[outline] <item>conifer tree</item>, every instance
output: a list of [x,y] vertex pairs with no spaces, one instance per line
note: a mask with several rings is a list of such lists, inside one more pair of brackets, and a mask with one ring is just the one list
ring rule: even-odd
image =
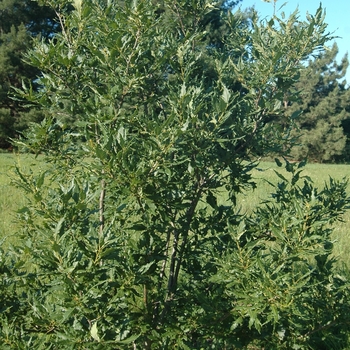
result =
[[349,104],[350,96],[350,92],[346,85],[345,75],[349,64],[347,56],[344,56],[339,65],[336,61],[336,56],[338,52],[338,48],[335,43],[332,48],[324,52],[314,60],[310,60],[307,68],[301,71],[301,75],[299,81],[295,84],[294,89],[301,92],[298,100],[291,103],[287,110],[287,115],[290,116],[299,111],[302,112],[296,120],[297,129],[294,133],[295,137],[299,135],[297,145],[293,147],[291,153],[294,158],[299,159],[307,157],[312,161],[323,162],[329,162],[337,160],[345,155],[347,137],[344,128],[344,126],[350,117],[350,109]]

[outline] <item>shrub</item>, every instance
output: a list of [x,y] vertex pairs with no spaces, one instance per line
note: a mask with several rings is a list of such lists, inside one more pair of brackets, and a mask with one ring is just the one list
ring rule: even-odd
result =
[[152,1],[126,3],[87,0],[74,2],[74,11],[68,10],[64,1],[59,2],[58,14],[64,28],[49,45],[38,42],[35,50],[28,54],[27,60],[43,71],[39,94],[25,88],[22,96],[46,109],[47,117],[42,123],[33,125],[25,140],[16,144],[46,157],[46,170],[34,175],[18,170],[18,184],[29,196],[32,202],[20,211],[23,241],[5,258],[4,292],[12,297],[2,313],[2,342],[9,348],[44,348],[105,349],[128,348],[161,349],[229,348],[255,346],[316,348],[321,344],[341,344],[349,324],[341,323],[347,313],[348,284],[333,270],[328,225],[341,214],[348,202],[343,183],[331,182],[327,188],[318,193],[307,179],[303,187],[298,187],[299,172],[290,163],[286,165],[292,175],[291,184],[285,179],[278,185],[274,201],[259,207],[253,216],[247,217],[237,212],[237,194],[254,185],[249,172],[255,165],[252,157],[285,144],[289,130],[277,130],[267,121],[278,112],[285,89],[291,86],[300,68],[300,62],[327,41],[321,9],[306,22],[298,22],[296,13],[285,21],[276,18],[260,24],[254,16],[250,21],[238,13],[222,12],[222,22],[227,32],[223,48],[210,41],[200,19],[218,12],[215,2],[164,1],[158,8]]

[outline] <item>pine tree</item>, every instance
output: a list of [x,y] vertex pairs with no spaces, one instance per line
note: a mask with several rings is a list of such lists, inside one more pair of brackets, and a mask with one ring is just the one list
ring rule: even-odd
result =
[[[46,7],[41,7],[35,2],[28,0],[1,0],[0,3],[0,148],[7,148],[10,144],[8,139],[14,137],[27,126],[29,121],[36,121],[42,118],[41,112],[36,109],[24,107],[19,102],[12,99],[11,94],[12,87],[18,88],[22,86],[22,81],[29,81],[33,82],[41,71],[23,62],[23,55],[32,45],[32,36],[40,36],[43,38],[49,38],[58,28],[57,24],[54,20],[54,11]],[[37,88],[35,82],[32,87]]]
[[335,43],[332,48],[313,60],[310,60],[308,66],[301,73],[300,79],[294,86],[295,90],[300,91],[300,98],[291,104],[287,109],[287,116],[290,116],[299,111],[302,112],[296,120],[297,131],[293,134],[298,137],[298,144],[292,148],[291,154],[294,158],[299,159],[307,157],[310,161],[325,162],[330,162],[338,160],[345,155],[347,137],[344,130],[344,124],[350,117],[350,110],[349,106],[350,92],[346,87],[345,73],[349,64],[347,56],[344,56],[339,65],[336,61],[336,56],[338,52],[338,48]]

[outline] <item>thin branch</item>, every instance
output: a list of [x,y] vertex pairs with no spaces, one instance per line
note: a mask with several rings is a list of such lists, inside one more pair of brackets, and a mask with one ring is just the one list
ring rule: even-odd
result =
[[187,244],[190,227],[194,214],[200,199],[203,191],[203,186],[206,182],[202,179],[198,185],[197,193],[195,197],[194,197],[188,210],[186,214],[187,220],[187,224],[186,231],[184,234],[183,239],[181,244],[175,271],[174,280],[174,287],[173,285],[174,290],[176,289],[178,280],[179,273],[182,263],[183,257],[185,250]]
[[179,242],[179,233],[175,228],[174,233],[174,235],[173,246],[170,260],[169,275],[167,290],[168,290],[167,296],[167,300],[174,290],[176,285],[175,274],[176,263],[178,246]]
[[167,262],[167,258],[169,249],[170,243],[171,232],[169,231],[167,234],[167,239],[164,256],[165,258],[163,262],[159,277],[160,277],[160,279],[158,285],[158,289],[160,290],[161,285],[161,281],[165,275],[165,271]]
[[176,5],[175,3],[174,5],[175,11],[174,11],[179,20],[180,26],[184,36],[186,36],[186,32],[185,27],[183,23],[182,19],[180,15],[179,10]]
[[61,14],[57,11],[55,9],[55,12],[59,20],[61,26],[62,32],[66,40],[68,45],[70,46],[70,40],[68,35],[65,29],[65,28]]
[[101,182],[101,190],[99,202],[99,215],[100,225],[99,229],[100,231],[100,235],[104,234],[103,233],[105,221],[104,212],[105,197],[106,189],[106,184],[104,179],[102,179]]
[[169,272],[168,289],[167,297],[168,301],[172,293],[176,291],[179,273],[182,263],[184,253],[187,245],[188,237],[192,220],[196,209],[200,199],[203,192],[203,187],[206,182],[204,179],[200,179],[197,185],[197,192],[192,201],[186,213],[186,224],[185,229],[182,233],[182,241],[179,250],[179,244],[180,232],[175,229],[174,234],[173,248],[171,256]]

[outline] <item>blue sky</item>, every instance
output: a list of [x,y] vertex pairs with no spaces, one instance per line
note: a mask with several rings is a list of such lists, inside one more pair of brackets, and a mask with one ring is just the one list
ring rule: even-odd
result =
[[[339,37],[335,40],[338,45],[339,51],[337,58],[338,63],[341,59],[348,51],[350,54],[350,0],[322,0],[324,1],[316,0],[277,0],[276,5],[276,9],[278,12],[282,11],[287,15],[291,14],[298,6],[301,19],[305,18],[305,13],[315,14],[321,2],[326,11],[326,16],[325,21],[328,25],[328,31]],[[254,6],[260,15],[260,18],[268,17],[273,15],[273,0],[269,3],[265,2],[262,0],[243,0],[240,5],[242,9]],[[347,71],[347,83],[350,84],[350,66]],[[279,11],[278,10],[285,2],[287,4]]]

